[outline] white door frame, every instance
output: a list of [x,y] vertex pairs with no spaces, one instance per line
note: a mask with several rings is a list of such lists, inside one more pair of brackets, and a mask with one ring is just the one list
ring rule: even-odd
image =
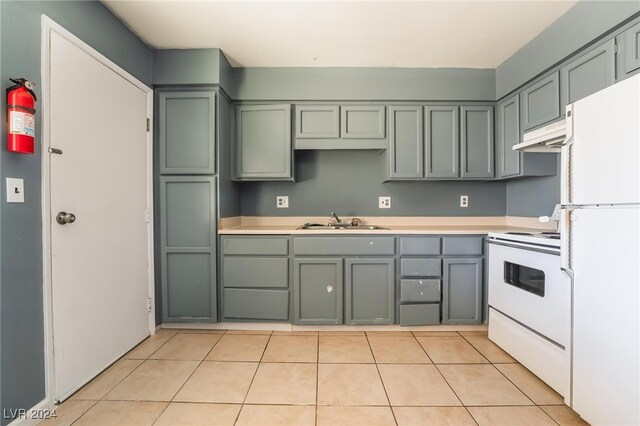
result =
[[[147,116],[150,121],[150,129],[153,129],[153,89],[147,86],[84,42],[45,15],[41,16],[42,33],[41,42],[42,114],[42,142],[41,146],[42,170],[42,212],[43,234],[43,283],[45,348],[46,406],[53,407],[54,402],[53,397],[55,393],[55,380],[53,342],[52,286],[51,277],[51,228],[50,224],[51,210],[50,201],[51,197],[50,184],[50,157],[48,152],[50,140],[50,33],[54,31],[81,49],[86,53],[129,82],[147,94]],[[151,130],[147,134],[147,208],[149,212],[148,229],[148,265],[150,309],[149,316],[149,329],[151,334],[155,334],[155,310],[153,212],[153,136]]]

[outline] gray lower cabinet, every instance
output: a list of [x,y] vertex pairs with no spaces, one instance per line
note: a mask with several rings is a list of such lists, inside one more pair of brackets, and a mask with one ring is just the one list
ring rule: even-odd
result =
[[394,324],[395,302],[395,283],[394,258],[371,259],[361,258],[346,258],[345,263],[346,288],[345,313],[345,322],[349,325]]
[[159,152],[159,173],[163,175],[174,174],[215,174],[215,92],[206,90],[157,90],[156,95],[158,118],[157,132]]
[[557,71],[531,85],[523,90],[520,95],[520,103],[522,107],[522,124],[525,131],[550,122],[557,119],[561,116],[560,107],[560,81],[559,72]]
[[494,129],[493,106],[462,106],[460,109],[461,121],[460,126],[461,130],[460,135],[460,177],[469,179],[480,178],[490,179],[494,177]]
[[444,258],[443,264],[442,324],[477,324],[482,321],[483,267],[483,257],[475,258]]
[[290,301],[289,294],[290,281],[289,238],[285,236],[221,236],[220,244],[222,255],[220,261],[222,287],[221,291],[222,303],[222,318],[226,321],[290,321],[289,310]]
[[160,225],[159,230],[162,303],[162,322],[217,322],[216,267],[216,229],[215,206],[216,202],[214,177],[206,176],[165,176],[160,178]]
[[459,108],[456,106],[426,106],[424,110],[425,134],[425,178],[457,178],[459,174]]
[[287,104],[279,105],[241,105],[236,108],[236,131],[234,148],[235,164],[235,180],[293,180],[293,171],[291,133],[291,105]]
[[293,301],[293,324],[343,324],[343,258],[305,258],[294,260]]
[[585,97],[609,86],[615,83],[615,39],[612,38],[604,43],[588,51],[575,59],[560,69],[561,100],[561,106],[563,107]]
[[423,142],[423,131],[422,110],[422,106],[391,106],[389,109],[389,146],[388,150],[389,168],[389,179],[418,179],[422,178],[424,173],[423,154],[424,145]]

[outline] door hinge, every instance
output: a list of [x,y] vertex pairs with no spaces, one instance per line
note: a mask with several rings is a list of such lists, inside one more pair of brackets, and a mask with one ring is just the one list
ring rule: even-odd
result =
[[148,209],[146,209],[145,212],[145,219],[147,223],[149,223],[151,219],[151,211]]
[[48,152],[54,154],[62,155],[63,151],[59,149],[50,147],[49,149],[48,147]]
[[617,44],[614,44],[614,54],[617,54],[618,53],[618,49],[619,49]]
[[152,302],[151,298],[148,298],[148,311],[149,313],[152,312]]
[[147,118],[146,121],[146,129],[148,133],[150,130],[150,118]]

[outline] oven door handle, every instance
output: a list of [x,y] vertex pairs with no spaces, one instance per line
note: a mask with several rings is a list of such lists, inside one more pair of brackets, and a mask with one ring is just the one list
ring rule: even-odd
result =
[[517,243],[513,242],[509,242],[509,243],[496,240],[488,240],[488,243],[491,244],[508,247],[528,251],[538,252],[540,253],[549,254],[558,256],[560,254],[556,251],[550,250],[543,249],[545,248],[540,248],[534,247],[530,245],[521,245]]

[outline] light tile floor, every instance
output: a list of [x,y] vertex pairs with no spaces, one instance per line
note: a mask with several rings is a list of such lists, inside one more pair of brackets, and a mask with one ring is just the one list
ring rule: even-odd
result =
[[46,425],[281,425],[586,425],[564,402],[560,396],[488,339],[484,331],[458,332],[445,331],[387,332],[297,332],[170,330],[164,329],[143,342],[57,408],[58,418],[42,422]]

